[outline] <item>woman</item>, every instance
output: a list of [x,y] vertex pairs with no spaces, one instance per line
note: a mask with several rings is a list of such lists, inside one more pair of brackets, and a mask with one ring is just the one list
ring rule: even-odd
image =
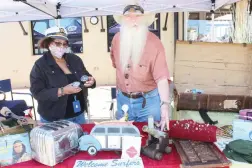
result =
[[13,152],[12,154],[13,158],[12,162],[13,164],[18,163],[19,163],[31,160],[32,159],[30,154],[27,153],[25,145],[21,142],[23,141],[18,140],[14,142],[13,145]]
[[[30,83],[31,87],[30,90],[34,97],[38,102],[38,110],[37,110],[41,117],[41,122],[50,122],[58,120],[65,119],[80,124],[84,124],[85,122],[84,112],[87,108],[87,88],[94,88],[96,85],[95,79],[92,76],[86,69],[81,59],[77,56],[73,54],[66,53],[68,46],[68,40],[65,28],[56,27],[48,28],[45,33],[46,37],[39,42],[40,48],[44,48],[48,50],[48,52],[45,52],[42,57],[38,59],[32,69],[30,76]],[[83,90],[79,87],[75,87],[71,85],[74,81],[79,81],[83,75],[87,75],[89,80],[85,82]]]

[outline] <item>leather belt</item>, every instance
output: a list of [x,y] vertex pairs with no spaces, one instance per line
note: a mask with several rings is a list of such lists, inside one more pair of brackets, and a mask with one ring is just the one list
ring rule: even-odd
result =
[[122,92],[123,95],[129,98],[131,98],[135,99],[143,97],[143,94],[141,93],[135,93],[137,94],[132,93],[128,93]]
[[146,97],[145,99],[144,94],[151,92],[149,90],[149,92],[135,93],[128,93],[122,92],[123,95],[129,98],[137,99],[138,98],[143,98],[142,108],[144,108],[146,104]]

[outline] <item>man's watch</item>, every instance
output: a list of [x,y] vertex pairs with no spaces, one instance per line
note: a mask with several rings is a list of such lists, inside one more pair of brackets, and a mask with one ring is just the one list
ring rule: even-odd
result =
[[162,101],[161,100],[160,107],[165,104],[167,104],[169,107],[170,103],[171,102]]

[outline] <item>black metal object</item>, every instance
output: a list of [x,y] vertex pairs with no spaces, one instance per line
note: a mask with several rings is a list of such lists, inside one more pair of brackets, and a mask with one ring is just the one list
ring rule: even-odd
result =
[[249,13],[251,16],[252,10],[252,0],[250,0],[248,6],[249,4]]
[[56,8],[57,12],[57,16],[56,19],[61,19],[62,18],[60,14],[60,11],[61,3],[57,3]]
[[101,16],[101,32],[105,32],[104,26],[103,23],[103,16]]
[[21,21],[19,21],[19,24],[22,30],[24,35],[28,35],[27,31],[25,31],[24,27]]
[[215,125],[218,124],[218,121],[214,121],[210,118],[208,114],[207,115],[208,110],[203,108],[200,108],[199,111],[199,113],[205,124]]
[[89,32],[88,27],[87,29],[86,21],[85,17],[83,17],[84,27],[84,31],[85,33]]
[[179,28],[178,23],[179,21],[178,12],[175,12],[174,15],[174,57],[176,57],[176,41],[178,40],[179,34]]
[[178,12],[175,12],[174,15],[174,40],[178,40],[179,36],[179,22],[178,24],[179,20]]
[[185,31],[184,33],[185,29],[185,25],[184,21],[185,23],[184,11],[182,14],[182,38],[183,42],[185,39],[184,35],[185,37]]
[[145,146],[141,148],[141,153],[146,156],[152,159],[157,160],[162,160],[163,156],[163,153],[167,153],[167,154],[171,152],[171,147],[167,146],[169,145],[169,139],[166,137],[164,137],[156,138],[151,135],[148,135],[148,139]]
[[[167,154],[171,152],[171,147],[169,147],[169,142],[168,133],[167,133],[164,135],[155,135],[155,133],[151,131],[147,131],[148,135],[148,140],[147,138],[145,146],[141,147],[141,154],[142,154],[152,159],[157,160],[162,160],[163,154],[163,153],[167,153]],[[144,129],[146,129],[145,125],[143,128],[144,133],[145,132]]]
[[168,13],[166,13],[165,22],[163,29],[163,31],[167,31],[167,25],[168,17]]
[[215,0],[211,0],[212,6],[212,10],[209,12],[214,13],[214,10],[213,10],[215,7]]

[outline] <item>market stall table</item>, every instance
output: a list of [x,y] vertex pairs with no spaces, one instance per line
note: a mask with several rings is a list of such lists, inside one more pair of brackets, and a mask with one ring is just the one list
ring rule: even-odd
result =
[[[141,156],[143,161],[144,167],[147,168],[179,168],[181,163],[180,157],[179,156],[174,146],[172,146],[172,151],[170,154],[166,154],[164,155],[162,160],[160,161],[153,160],[145,156]],[[88,160],[109,159],[120,159],[120,155],[117,154],[113,151],[100,151],[102,152],[98,152],[96,156],[91,156],[86,152],[79,152],[74,156],[73,156],[54,166],[56,168],[69,168],[74,166],[76,160]],[[17,168],[31,168],[50,167],[39,163],[33,160],[21,163],[10,166],[6,166],[6,168],[12,168],[10,167]],[[147,134],[142,132],[142,126],[148,123],[134,123],[139,129],[142,135],[144,135],[142,142],[143,146],[147,137]],[[84,124],[83,126],[82,124],[83,131],[88,132],[90,132],[94,125],[95,124]]]

